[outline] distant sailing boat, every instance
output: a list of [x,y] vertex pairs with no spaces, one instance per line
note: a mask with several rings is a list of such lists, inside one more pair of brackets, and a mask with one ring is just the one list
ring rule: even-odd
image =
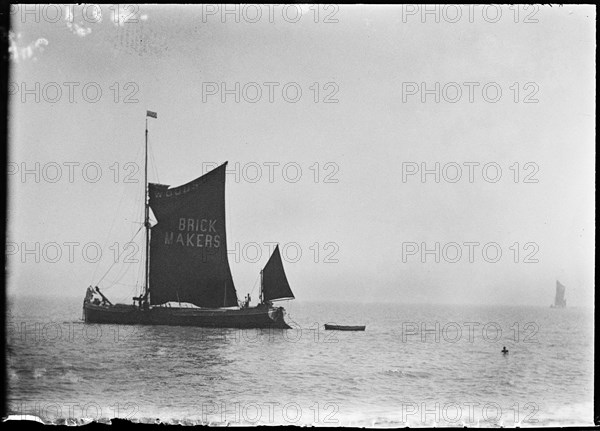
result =
[[566,303],[565,292],[566,287],[563,285],[557,280],[556,285],[556,289],[555,300],[553,305],[551,305],[551,308],[564,308],[566,307]]
[[[284,307],[273,307],[272,301],[294,298],[284,270],[278,245],[261,272],[260,303],[254,307],[249,306],[250,297],[243,303],[239,303],[228,260],[225,219],[225,179],[227,162],[187,184],[175,187],[147,182],[148,158],[148,117],[157,118],[156,113],[148,111],[146,117],[145,146],[145,221],[146,235],[145,282],[142,295],[133,298],[134,304],[112,304],[97,287],[93,289],[89,286],[83,305],[85,322],[96,323],[165,325],[241,328],[290,328],[284,320]],[[196,307],[171,307],[172,302],[192,304]],[[152,227],[149,220],[150,208],[158,222]]]

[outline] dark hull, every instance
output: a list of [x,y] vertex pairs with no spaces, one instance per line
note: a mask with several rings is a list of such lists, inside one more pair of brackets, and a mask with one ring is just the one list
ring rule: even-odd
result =
[[366,327],[367,326],[344,326],[340,325],[324,324],[325,330],[330,330],[351,331],[364,331]]
[[218,328],[275,328],[290,329],[284,319],[284,310],[280,307],[275,308],[263,306],[241,309],[214,309],[192,308],[158,307],[153,307],[147,310],[142,310],[133,305],[118,304],[105,306],[88,303],[84,303],[83,309],[85,322],[92,323],[146,325],[161,325],[207,327]]

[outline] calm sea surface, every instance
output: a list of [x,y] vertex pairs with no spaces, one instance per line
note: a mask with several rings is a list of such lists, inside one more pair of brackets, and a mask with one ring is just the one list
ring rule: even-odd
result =
[[[34,414],[46,422],[63,423],[69,418],[102,419],[120,417],[142,422],[160,420],[171,423],[254,424],[309,424],[321,426],[424,426],[439,425],[498,426],[593,425],[593,310],[570,308],[559,310],[546,307],[498,307],[323,303],[317,304],[294,302],[286,305],[292,330],[222,330],[184,327],[99,325],[81,323],[81,300],[23,299],[10,300],[8,314],[8,406],[12,414]],[[366,332],[324,332],[323,323],[367,324]],[[507,356],[500,353],[504,345],[510,352]]]

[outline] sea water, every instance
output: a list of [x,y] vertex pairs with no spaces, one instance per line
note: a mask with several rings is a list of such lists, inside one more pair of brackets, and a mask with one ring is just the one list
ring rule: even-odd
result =
[[[291,302],[286,304],[291,330],[246,330],[181,327],[84,324],[81,320],[82,299],[10,298],[7,312],[7,399],[9,414],[35,416],[48,423],[84,423],[91,420],[108,422],[114,416],[138,422],[157,422],[189,424],[209,423],[217,425],[280,424],[327,426],[458,426],[505,427],[593,425],[593,310],[578,308],[554,309],[547,307],[494,306],[462,306]],[[365,332],[323,331],[324,323],[367,325]]]

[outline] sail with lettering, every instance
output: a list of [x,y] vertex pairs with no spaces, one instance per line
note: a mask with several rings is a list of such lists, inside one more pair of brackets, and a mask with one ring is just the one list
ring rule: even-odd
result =
[[151,304],[162,304],[170,301],[190,303],[200,307],[212,308],[238,306],[238,300],[227,257],[227,247],[225,217],[225,163],[206,174],[182,186],[171,188],[165,185],[149,183],[149,205],[157,221],[151,231],[149,266],[149,288]]
[[563,285],[557,280],[556,285],[556,291],[554,304],[554,308],[565,308],[566,306],[566,302],[565,293],[566,287]]
[[264,300],[269,301],[288,299],[293,299],[295,298],[288,281],[285,273],[278,245],[277,245],[265,267],[262,272],[262,296]]

